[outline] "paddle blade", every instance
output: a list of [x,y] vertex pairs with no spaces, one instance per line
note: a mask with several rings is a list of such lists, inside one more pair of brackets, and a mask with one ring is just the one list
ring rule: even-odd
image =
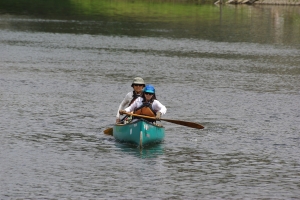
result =
[[109,128],[103,131],[104,133],[105,134],[113,136],[113,128]]
[[181,125],[193,128],[199,129],[203,129],[205,127],[203,126],[200,124],[199,124],[192,122],[177,120],[166,119],[162,119],[160,120],[165,121]]

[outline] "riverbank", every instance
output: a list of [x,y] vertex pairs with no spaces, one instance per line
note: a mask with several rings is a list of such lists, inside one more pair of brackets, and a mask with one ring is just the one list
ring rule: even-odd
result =
[[260,4],[277,5],[300,5],[300,0],[226,0],[219,0],[214,3],[216,4],[221,4],[223,1],[223,3],[232,4]]
[[300,5],[300,0],[260,0],[253,2],[256,4],[266,4],[281,5]]

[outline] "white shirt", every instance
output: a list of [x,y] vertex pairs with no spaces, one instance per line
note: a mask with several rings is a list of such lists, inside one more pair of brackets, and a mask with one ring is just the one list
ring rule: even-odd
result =
[[128,93],[127,93],[125,97],[119,106],[118,111],[116,116],[117,120],[120,116],[119,111],[121,110],[123,110],[130,105],[128,104],[132,101],[133,97],[133,91],[132,91]]
[[[166,114],[167,109],[166,108],[166,107],[157,100],[154,100],[152,104],[152,109],[156,112],[161,112],[162,115]],[[142,97],[138,97],[130,106],[125,109],[126,112],[131,112],[143,105],[143,99]]]

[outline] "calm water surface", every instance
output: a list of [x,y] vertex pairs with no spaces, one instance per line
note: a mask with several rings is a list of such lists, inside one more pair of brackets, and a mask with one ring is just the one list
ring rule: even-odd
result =
[[[46,3],[38,5],[41,10],[37,12],[32,4],[22,8],[18,3],[6,4],[1,1],[0,13],[0,199],[276,199],[298,199],[300,195],[300,53],[300,35],[299,7],[263,6],[228,6],[220,8],[213,5],[171,4],[158,3],[135,4],[126,2],[119,7],[120,2],[114,0],[104,12],[96,2],[85,7],[74,1],[67,5],[54,1],[64,9],[61,13]],[[206,127],[202,131],[165,122],[166,136],[164,143],[140,149],[119,143],[109,136],[103,134],[103,130],[113,125],[117,107],[127,92],[131,90],[131,81],[136,76],[142,76],[147,83],[155,84],[158,99],[168,108],[165,118],[198,122]],[[139,6],[142,14],[136,13],[134,6]],[[165,14],[159,10],[160,6],[166,10]],[[104,13],[111,10],[116,12]]]

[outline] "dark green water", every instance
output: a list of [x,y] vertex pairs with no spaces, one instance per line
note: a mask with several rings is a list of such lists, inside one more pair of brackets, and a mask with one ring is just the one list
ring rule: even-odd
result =
[[[300,125],[300,6],[238,6],[228,5],[220,7],[202,1],[189,3],[153,1],[85,1],[81,0],[65,1],[12,0],[8,1],[0,0],[0,199],[277,199],[298,199],[300,194],[300,138],[299,133]],[[197,122],[205,126],[202,131],[165,122],[166,136],[164,143],[140,150],[117,142],[112,138],[103,134],[103,130],[112,126],[119,103],[130,90],[131,80],[138,75],[156,87],[157,97],[168,109],[165,118]]]

